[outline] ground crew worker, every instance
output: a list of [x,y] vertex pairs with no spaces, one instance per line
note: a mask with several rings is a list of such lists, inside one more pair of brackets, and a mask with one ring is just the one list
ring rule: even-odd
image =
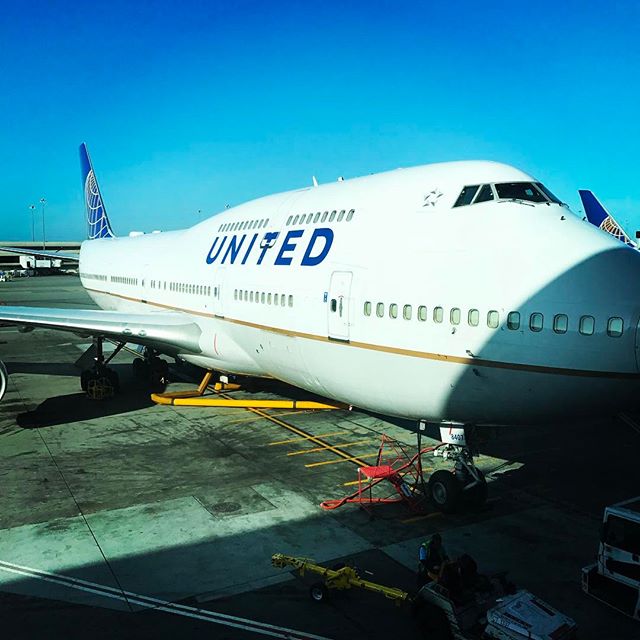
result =
[[429,540],[424,542],[420,545],[419,552],[418,581],[420,587],[430,580],[436,581],[438,580],[443,563],[449,559],[443,544],[440,534],[436,533]]

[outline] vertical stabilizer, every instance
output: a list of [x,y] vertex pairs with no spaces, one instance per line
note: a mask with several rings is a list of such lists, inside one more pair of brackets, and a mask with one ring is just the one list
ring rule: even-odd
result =
[[110,224],[88,152],[86,144],[82,143],[79,148],[83,189],[87,222],[88,230],[87,235],[88,239],[109,238],[115,237]]
[[631,239],[608,211],[603,206],[592,192],[588,190],[578,190],[588,221],[592,224],[613,236],[629,246],[636,248],[636,246]]

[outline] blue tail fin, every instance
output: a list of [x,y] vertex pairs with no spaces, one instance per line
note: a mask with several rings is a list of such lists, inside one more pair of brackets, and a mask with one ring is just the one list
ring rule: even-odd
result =
[[88,152],[86,144],[82,143],[79,148],[83,188],[88,229],[88,239],[109,238],[115,237],[110,224]]
[[613,236],[629,246],[636,248],[635,244],[613,217],[603,206],[592,192],[588,190],[578,190],[588,221],[592,224]]

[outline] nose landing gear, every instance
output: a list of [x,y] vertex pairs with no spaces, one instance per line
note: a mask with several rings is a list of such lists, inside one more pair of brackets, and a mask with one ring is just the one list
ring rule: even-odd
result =
[[445,460],[453,462],[453,470],[440,469],[430,475],[427,485],[427,494],[436,508],[445,513],[450,513],[458,509],[462,503],[475,507],[483,505],[486,501],[488,492],[486,480],[483,473],[475,464],[473,460],[474,451],[473,444],[474,433],[473,429],[459,425],[440,427],[441,438],[444,444],[435,450],[434,456],[440,456]]

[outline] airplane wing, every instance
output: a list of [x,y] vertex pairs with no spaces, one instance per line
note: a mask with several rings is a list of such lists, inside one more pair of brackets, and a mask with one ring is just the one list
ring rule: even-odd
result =
[[70,332],[83,336],[103,336],[118,341],[150,346],[169,354],[177,353],[185,350],[194,353],[201,353],[200,342],[201,328],[189,318],[180,313],[164,312],[138,314],[88,309],[0,306],[0,326],[14,326],[28,330],[38,327]]
[[35,256],[39,258],[52,259],[60,259],[73,262],[79,262],[79,254],[71,254],[58,252],[48,251],[11,247],[0,246],[0,251],[5,251],[11,253],[30,256]]
[[587,190],[578,190],[588,221],[592,224],[613,236],[629,246],[637,248],[635,244],[613,217],[605,208],[591,191]]

